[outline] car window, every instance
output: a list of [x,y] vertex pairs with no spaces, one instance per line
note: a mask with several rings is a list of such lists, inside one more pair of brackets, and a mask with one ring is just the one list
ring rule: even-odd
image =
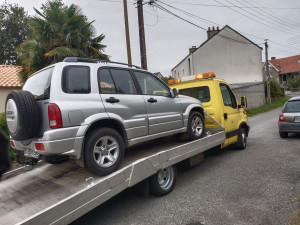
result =
[[108,69],[102,69],[98,71],[98,78],[99,82],[100,92],[104,94],[109,94],[116,93],[116,89],[113,81]]
[[116,87],[117,93],[124,94],[137,94],[136,88],[134,84],[134,82],[128,70],[116,69],[110,69],[111,74]]
[[65,93],[76,94],[83,94],[90,93],[91,89],[90,84],[90,68],[87,66],[66,66],[63,70],[62,84],[62,88]]
[[231,90],[226,84],[220,83],[220,87],[223,100],[225,106],[229,106],[233,108],[237,108],[237,104],[236,99],[234,95]]
[[285,112],[299,112],[300,114],[300,100],[296,101],[288,101],[285,106],[284,111]]
[[[37,100],[44,99],[45,99],[44,96],[45,90],[47,87],[48,82],[50,81],[51,77],[54,67],[52,67],[47,69],[46,69],[36,73],[33,76],[29,77],[25,84],[24,83],[23,90],[30,91]],[[49,99],[49,94],[48,97]]]
[[196,87],[192,88],[182,89],[180,90],[180,94],[185,95],[196,98],[202,102],[209,102],[211,98],[210,99],[210,94],[209,87],[207,86],[202,86],[200,87]]
[[140,72],[135,71],[134,73],[136,77],[141,88],[143,94],[146,95],[154,95],[165,96],[169,97],[170,95],[170,89],[159,80],[154,77],[151,75],[146,73]]

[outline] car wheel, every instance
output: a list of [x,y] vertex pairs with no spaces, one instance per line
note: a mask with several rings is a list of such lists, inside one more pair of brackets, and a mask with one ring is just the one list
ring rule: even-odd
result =
[[247,139],[247,132],[245,128],[243,127],[242,126],[239,130],[238,140],[236,145],[238,149],[242,150],[246,149]]
[[51,156],[45,156],[45,162],[52,164],[60,164],[65,162],[69,160],[70,158],[70,156],[64,155],[55,155]]
[[97,175],[103,176],[111,173],[116,170],[119,166],[123,158],[124,154],[124,148],[125,150],[124,142],[120,134],[116,130],[109,128],[102,128],[93,131],[88,135],[85,144],[84,154],[85,166],[89,171]]
[[189,117],[187,131],[187,135],[189,140],[194,140],[199,139],[203,136],[204,132],[204,127],[205,125],[203,116],[200,112],[194,111],[192,111]]
[[288,138],[288,133],[286,132],[279,132],[280,137],[283,138]]
[[14,90],[16,91],[11,91],[7,97],[5,109],[6,121],[9,132],[13,139],[19,141],[27,140],[35,136],[39,132],[40,124],[40,114],[38,106],[34,97],[30,92],[21,90]]
[[151,194],[158,196],[163,196],[168,194],[173,190],[176,183],[177,174],[177,170],[175,166],[170,166],[168,167],[163,169],[159,171],[155,174],[149,178],[149,189]]

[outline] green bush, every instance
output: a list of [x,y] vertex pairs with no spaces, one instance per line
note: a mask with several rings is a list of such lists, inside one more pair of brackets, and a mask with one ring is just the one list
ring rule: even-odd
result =
[[[280,86],[279,82],[273,79],[271,79],[270,82],[270,91],[271,97],[280,97],[284,96],[284,92],[283,91],[280,87]],[[267,83],[265,80],[265,93],[267,97]]]
[[[5,119],[5,113],[0,113],[0,127],[2,130],[7,136],[9,139],[9,134]],[[9,145],[10,146],[9,149],[9,153],[11,160],[14,160],[14,149]]]
[[290,88],[299,88],[300,86],[300,77],[298,76],[293,79],[289,78],[287,82],[287,86]]

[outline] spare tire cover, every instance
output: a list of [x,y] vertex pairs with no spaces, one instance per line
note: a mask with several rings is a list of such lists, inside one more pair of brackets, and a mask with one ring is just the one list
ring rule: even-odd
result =
[[19,141],[27,140],[33,137],[38,134],[40,126],[40,115],[38,106],[34,97],[30,92],[21,90],[16,90],[9,93],[6,100],[6,105],[5,109],[6,119],[7,126],[10,134],[13,139]]

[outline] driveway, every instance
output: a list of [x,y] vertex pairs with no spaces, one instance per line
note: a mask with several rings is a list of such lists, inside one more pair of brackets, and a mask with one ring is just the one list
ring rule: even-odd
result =
[[144,198],[132,192],[127,190],[77,220],[72,224],[195,224],[207,224],[211,225],[218,224],[262,224],[266,225],[271,224],[287,224],[293,216],[298,204],[295,198],[300,198],[300,136],[292,135],[287,139],[281,139],[278,133],[277,122],[280,109],[276,109],[250,118],[250,132],[247,149],[243,151],[233,149],[226,149],[215,155],[208,155],[203,162],[193,169],[186,171],[179,171],[177,183],[173,192],[162,198],[154,197]]

